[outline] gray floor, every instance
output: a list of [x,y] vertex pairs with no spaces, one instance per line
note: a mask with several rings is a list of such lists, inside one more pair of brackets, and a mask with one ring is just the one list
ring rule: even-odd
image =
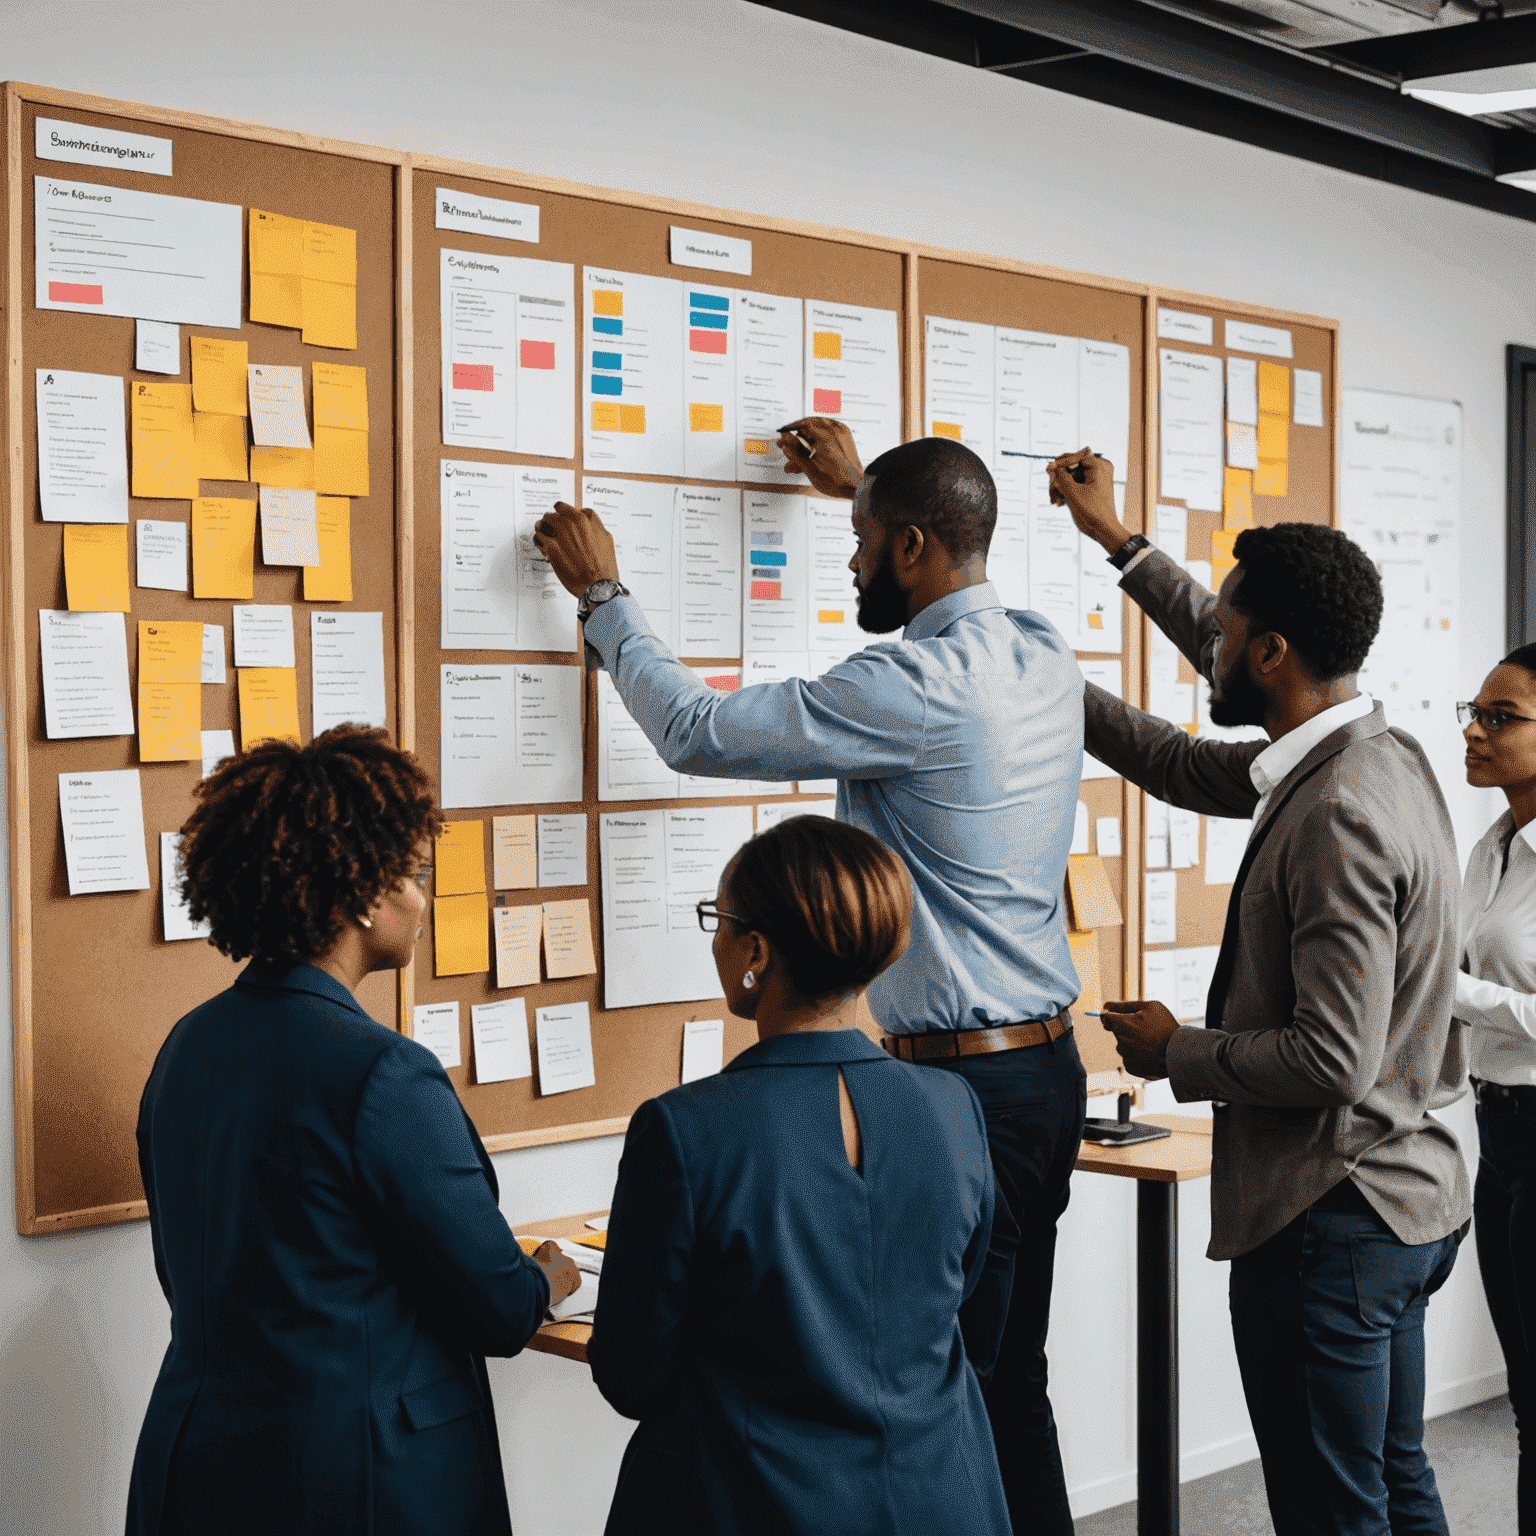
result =
[[[1514,1536],[1516,1453],[1515,1429],[1507,1397],[1499,1397],[1427,1422],[1425,1443],[1438,1483],[1452,1536]],[[1183,1485],[1181,1496],[1181,1529],[1192,1536],[1273,1536],[1258,1461],[1252,1461]],[[1075,1536],[1136,1536],[1136,1505],[1131,1503],[1075,1521]]]

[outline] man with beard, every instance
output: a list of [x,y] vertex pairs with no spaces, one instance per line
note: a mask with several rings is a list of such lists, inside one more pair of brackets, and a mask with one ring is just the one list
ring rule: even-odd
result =
[[[1083,682],[1070,644],[1037,614],[1005,610],[986,577],[985,560],[996,518],[996,488],[982,460],[958,443],[933,437],[897,446],[862,471],[848,429],[829,418],[805,418],[781,436],[787,460],[823,494],[851,499],[856,551],[850,561],[862,630],[902,637],[872,644],[817,678],[754,686],[730,695],[708,689],[659,642],[622,586],[612,540],[593,513],[561,505],[536,526],[536,543],[568,590],[580,596],[586,643],[599,654],[628,710],[671,768],[694,774],[766,780],[838,779],[837,816],[879,837],[906,862],[914,894],[908,949],[868,988],[868,1001],[894,1055],[963,1075],[981,1101],[999,1193],[986,1269],[959,1315],[968,1355],[983,1387],[1014,1527],[1048,1536],[1070,1536],[1072,1523],[1046,1385],[1045,1349],[1057,1221],[1066,1205],[1086,1108],[1085,1079],[1067,1008],[1080,991],[1068,944],[1062,891],[1081,775]],[[895,1316],[867,1320],[869,1327],[902,1328]]]
[[1466,1033],[1450,1019],[1457,968],[1458,858],[1446,808],[1423,750],[1355,686],[1382,616],[1381,580],[1366,554],[1336,529],[1298,522],[1241,531],[1218,598],[1116,519],[1109,467],[1084,450],[1051,464],[1052,495],[1122,571],[1123,587],[1212,685],[1210,719],[1220,726],[1262,726],[1269,744],[1201,741],[1090,686],[1085,697],[1087,749],[1159,800],[1211,815],[1254,818],[1234,886],[1203,1028],[1182,1027],[1158,1001],[1106,1002],[1104,1018],[1131,1073],[1168,1080],[1177,1099],[1214,1101],[1211,1259],[1231,1259],[1230,1306],[1235,1344],[1277,1536],[1446,1534],[1434,1475],[1422,1451],[1426,1299],[1447,1279],[1472,1210],[1466,1168],[1454,1133],[1430,1114],[1465,1091]]

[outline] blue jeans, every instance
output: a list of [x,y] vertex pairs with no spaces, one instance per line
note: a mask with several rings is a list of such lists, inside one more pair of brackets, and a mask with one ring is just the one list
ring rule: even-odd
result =
[[1449,1277],[1464,1230],[1423,1245],[1405,1245],[1392,1232],[1348,1179],[1267,1242],[1231,1263],[1230,1304],[1235,1344],[1252,1425],[1258,1442],[1275,1536],[1449,1536],[1434,1476],[1422,1449],[1424,1373],[1423,1327],[1428,1298]]

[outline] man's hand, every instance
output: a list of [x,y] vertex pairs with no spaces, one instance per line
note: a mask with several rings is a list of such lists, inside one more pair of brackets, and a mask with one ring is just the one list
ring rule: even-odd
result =
[[581,1272],[570,1258],[564,1254],[553,1240],[548,1240],[535,1249],[531,1257],[545,1273],[550,1286],[550,1305],[555,1304],[566,1299],[581,1286]]
[[[1050,499],[1053,505],[1067,505],[1078,530],[1112,554],[1131,537],[1130,531],[1122,526],[1115,511],[1113,488],[1113,466],[1109,461],[1095,456],[1089,448],[1061,456],[1049,463]],[[1079,464],[1084,468],[1084,481],[1078,484],[1070,471]]]
[[593,582],[603,578],[620,579],[613,539],[594,512],[557,501],[553,512],[544,516],[534,527],[534,541],[537,548],[550,562],[557,577],[569,592],[579,598]]
[[1150,1000],[1104,1002],[1101,1017],[1104,1027],[1114,1034],[1118,1051],[1126,1070],[1134,1076],[1149,1080],[1167,1077],[1166,1049],[1168,1040],[1181,1027],[1163,1003]]
[[[812,416],[795,421],[780,429],[778,444],[786,459],[786,474],[805,474],[814,488],[825,496],[852,500],[863,471],[851,433],[845,424],[835,419]],[[808,441],[814,451],[808,458],[800,437]]]

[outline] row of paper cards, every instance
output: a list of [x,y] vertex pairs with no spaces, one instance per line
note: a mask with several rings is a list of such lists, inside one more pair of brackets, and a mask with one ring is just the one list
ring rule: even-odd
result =
[[1178,871],[1200,866],[1200,823],[1205,823],[1204,885],[1229,886],[1235,881],[1252,828],[1251,821],[1232,818],[1200,817],[1197,813],[1173,808],[1148,796],[1146,800],[1146,858],[1144,924],[1144,942],[1149,945],[1175,944],[1178,937]]

